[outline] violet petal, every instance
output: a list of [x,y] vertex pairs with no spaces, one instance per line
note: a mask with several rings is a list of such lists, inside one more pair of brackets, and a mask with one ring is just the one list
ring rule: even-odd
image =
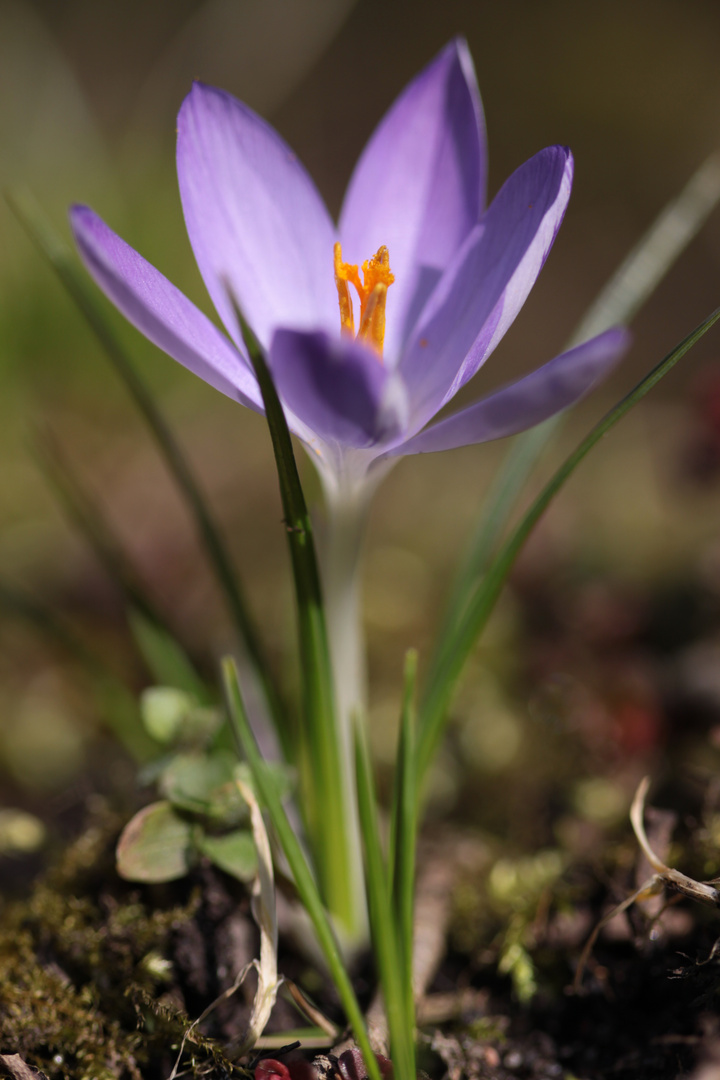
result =
[[397,437],[404,421],[402,403],[397,401],[397,379],[368,348],[351,339],[331,336],[322,331],[309,332],[281,329],[274,334],[268,360],[280,396],[298,420],[325,442],[334,441],[346,447],[365,448]]
[[508,179],[450,266],[429,301],[399,366],[410,392],[414,430],[419,430],[457,391],[474,374],[496,346],[520,310],[545,261],[561,223],[569,199],[572,176],[572,156],[565,147],[550,147],[536,154]]
[[249,364],[237,349],[194,304],[158,271],[115,233],[88,207],[75,205],[70,212],[70,220],[79,252],[89,272],[99,286],[131,323],[156,345],[205,381],[228,396],[254,409],[262,410],[260,392]]
[[360,264],[373,255],[382,244],[388,247],[395,282],[389,291],[385,354],[388,362],[393,363],[437,280],[484,209],[486,178],[486,156],[484,119],[471,58],[464,39],[453,40],[405,89],[377,127],[356,165],[344,202],[339,225],[345,261]]
[[248,107],[229,94],[196,82],[182,105],[178,118],[177,164],[180,192],[188,233],[201,274],[217,310],[235,342],[240,340],[235,314],[227,293],[230,289],[264,348],[268,348],[275,326],[336,329],[340,324],[333,272],[334,225],[308,173],[281,137]]
[[607,375],[629,346],[631,337],[624,328],[614,328],[556,357],[530,374],[431,426],[392,451],[388,456],[393,456],[440,451],[493,440],[512,435],[536,425],[575,403]]

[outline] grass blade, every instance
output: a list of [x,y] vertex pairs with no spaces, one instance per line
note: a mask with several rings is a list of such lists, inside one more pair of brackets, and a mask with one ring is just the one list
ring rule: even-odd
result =
[[156,685],[178,689],[192,696],[198,704],[208,705],[212,703],[213,695],[185,651],[172,634],[165,626],[156,622],[140,610],[130,607],[127,613],[128,621],[134,641]]
[[415,1027],[415,1015],[413,985],[414,908],[416,847],[418,816],[418,803],[416,787],[416,722],[414,699],[417,677],[417,652],[411,649],[405,656],[404,690],[393,793],[393,807],[389,864],[392,870],[391,889],[393,909],[399,944],[399,960],[405,994],[406,1024],[411,1032]]
[[184,649],[151,598],[142,580],[96,501],[80,483],[64,460],[59,448],[47,431],[38,436],[34,445],[35,458],[45,478],[53,489],[63,509],[84,535],[99,561],[124,597],[127,604],[129,625],[136,644],[154,679],[161,685],[173,686],[188,692],[201,702],[208,701],[210,696],[207,687]]
[[548,430],[547,424],[555,424],[555,417],[514,439],[503,463],[491,486],[479,521],[451,590],[444,617],[436,636],[434,650],[430,661],[426,685],[431,685],[438,676],[447,646],[465,610],[468,599],[486,568],[538,457],[552,432]]
[[604,435],[665,376],[720,317],[720,307],[706,319],[641,380],[590,432],[562,464],[547,483],[490,565],[485,575],[475,587],[465,605],[464,611],[448,641],[444,642],[439,663],[434,671],[433,681],[429,683],[420,711],[420,730],[418,752],[418,778],[422,777],[430,762],[441,736],[446,710],[462,668],[479,634],[485,626],[512,566],[534,527],[554,497],[587,454]]
[[131,606],[159,625],[167,626],[165,618],[158,609],[97,501],[75,476],[54,438],[47,430],[38,432],[31,448],[34,458],[44,478],[50,486],[67,517],[81,532],[108,575]]
[[[628,323],[650,296],[661,280],[697,233],[720,200],[720,154],[716,153],[708,158],[676,198],[670,202],[611,277],[577,327],[566,346],[572,348],[615,325]],[[487,496],[481,518],[453,584],[444,620],[436,639],[438,646],[429,667],[429,682],[434,680],[442,660],[439,654],[463,612],[465,602],[486,569],[492,555],[504,532],[517,501],[540,455],[564,419],[562,413],[512,440],[512,444]]]
[[227,657],[221,666],[230,722],[239,750],[248,763],[262,804],[266,808],[291,872],[301,901],[313,925],[321,948],[347,1017],[364,1058],[371,1080],[381,1080],[378,1066],[370,1045],[362,1012],[343,962],[339,946],[308,863],[279,798],[275,784],[269,776],[248,721],[233,660]]
[[98,702],[98,715],[134,759],[141,765],[157,755],[158,748],[145,729],[135,697],[123,682],[86,645],[53,611],[18,589],[0,582],[0,613],[26,621],[76,661],[88,677]]
[[237,307],[236,311],[261,392],[276,462],[296,596],[303,699],[304,736],[298,741],[306,753],[300,764],[308,813],[307,823],[323,896],[331,911],[353,932],[357,925],[357,882],[353,881],[351,841],[348,824],[351,819],[346,801],[350,793],[342,789],[343,770],[327,631],[311,521],[300,482],[290,434],[281,403],[261,349]]
[[6,195],[9,205],[50,264],[100,342],[151,432],[165,462],[193,517],[198,534],[227,604],[240,639],[254,668],[279,736],[285,743],[288,739],[285,709],[280,699],[232,563],[193,471],[152,396],[127,355],[97,300],[96,292],[72,253],[58,236],[28,193],[13,192]]
[[364,729],[359,721],[355,724],[355,753],[359,817],[365,853],[367,897],[374,957],[379,972],[390,1038],[390,1050],[395,1076],[400,1080],[415,1080],[414,1047],[414,1027],[408,1025],[406,999],[412,995],[412,985],[408,988],[404,983],[406,972],[401,961],[400,937],[392,906],[387,869],[382,851],[378,825],[377,802],[367,741]]
[[599,294],[573,334],[567,347],[578,345],[617,324],[629,322],[652,294],[662,279],[698,232],[720,200],[720,153],[714,152],[699,168],[676,198],[671,200],[623,261]]

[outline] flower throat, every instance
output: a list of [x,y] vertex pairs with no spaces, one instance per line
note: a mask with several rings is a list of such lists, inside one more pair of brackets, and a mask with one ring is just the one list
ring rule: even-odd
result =
[[388,288],[395,280],[389,266],[389,255],[387,247],[381,246],[373,257],[362,264],[363,281],[361,281],[358,266],[343,262],[341,244],[337,241],[334,246],[334,271],[339,303],[342,334],[355,336],[353,307],[349,289],[349,283],[355,288],[360,300],[360,324],[356,340],[366,342],[382,359],[385,330],[385,308]]

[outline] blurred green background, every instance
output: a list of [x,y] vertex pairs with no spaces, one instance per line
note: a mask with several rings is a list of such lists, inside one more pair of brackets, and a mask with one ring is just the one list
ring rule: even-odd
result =
[[[466,34],[474,57],[488,125],[491,194],[528,157],[550,142],[570,144],[576,159],[575,193],[553,253],[521,316],[470,391],[493,387],[555,355],[602,284],[666,203],[720,142],[720,6],[713,0],[610,0],[600,5],[564,0],[485,2],[372,0],[0,0],[0,181],[29,188],[65,237],[67,204],[85,201],[205,310],[211,312],[184,230],[174,171],[174,115],[194,76],[230,90],[268,117],[300,155],[335,214],[354,162],[377,121],[404,85],[456,32]],[[49,425],[72,466],[97,494],[149,585],[190,647],[209,664],[232,641],[225,614],[185,511],[145,430],[91,334],[4,202],[0,209],[0,577],[76,620],[86,635],[137,688],[147,679],[123,632],[120,601],[84,543],[63,518],[28,452],[37,426]],[[501,779],[523,770],[532,751],[533,682],[517,656],[533,634],[521,612],[531,583],[554,581],[562,599],[569,572],[594,582],[621,581],[621,595],[691,581],[712,592],[720,587],[720,489],[715,474],[720,341],[712,331],[677,372],[598,449],[564,493],[527,552],[514,590],[505,598],[457,713],[461,722],[478,712],[495,717],[495,735],[467,736],[462,752]],[[377,751],[387,757],[404,648],[428,645],[453,567],[505,447],[489,446],[402,462],[384,485],[375,504],[368,543],[366,597]],[[280,671],[285,670],[294,644],[283,529],[264,422],[217,394],[144,341],[113,312],[111,317],[198,469],[240,567],[255,613]],[[5,801],[61,807],[81,798],[87,766],[100,761],[104,783],[122,785],[128,773],[110,752],[95,758],[98,718],[72,666],[23,622],[4,617],[0,623],[0,756]],[[635,322],[635,347],[610,383],[572,415],[559,442],[564,447],[720,301],[720,213],[714,215]],[[546,662],[539,680],[584,682],[567,653]],[[459,789],[451,766],[438,791],[451,806]]]

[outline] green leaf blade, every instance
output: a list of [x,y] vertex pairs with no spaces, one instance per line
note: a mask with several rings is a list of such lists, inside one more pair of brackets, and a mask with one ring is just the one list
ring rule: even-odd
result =
[[13,618],[18,618],[28,623],[77,662],[88,677],[98,704],[98,715],[137,763],[144,763],[157,755],[157,745],[143,725],[135,696],[100,656],[95,654],[76,633],[73,629],[65,624],[50,607],[0,580],[0,613]]
[[404,689],[395,773],[391,835],[392,901],[399,944],[399,956],[405,996],[406,1024],[411,1032],[415,1027],[415,1014],[413,980],[414,914],[416,847],[418,826],[416,738],[416,722],[414,699],[417,677],[417,653],[411,649],[406,656],[404,678]]
[[[677,197],[668,204],[613,274],[586,313],[565,347],[571,348],[616,325],[628,323],[652,294],[659,283],[705,222],[720,200],[720,153],[714,153],[700,167]],[[442,655],[446,643],[463,614],[466,600],[484,572],[508,524],[510,517],[538,459],[563,421],[563,413],[515,438],[485,500],[484,511],[469,545],[454,582],[429,668],[428,685],[435,681],[447,658]]]
[[277,468],[295,589],[303,697],[304,760],[300,762],[308,820],[308,830],[312,841],[322,892],[331,911],[343,921],[350,932],[354,932],[358,922],[358,903],[353,891],[349,824],[351,817],[342,783],[344,774],[341,743],[336,714],[333,678],[319,571],[315,550],[312,524],[301,485],[290,433],[280,400],[262,350],[234,301],[234,306],[262,395]]
[[211,699],[210,691],[184,650],[171,633],[161,624],[148,617],[138,609],[130,608],[128,612],[128,620],[132,635],[140,653],[155,682],[161,686],[173,687],[188,694],[200,703],[207,704]]
[[355,727],[355,753],[359,816],[366,861],[366,885],[374,958],[378,967],[389,1031],[391,1055],[395,1076],[400,1080],[415,1080],[414,1041],[414,1026],[408,1026],[406,971],[401,959],[402,947],[391,900],[387,869],[382,851],[378,825],[377,802],[367,741],[362,727],[359,721]]
[[238,744],[238,749],[248,762],[261,803],[268,813],[289,866],[302,903],[312,923],[347,1017],[364,1058],[371,1080],[381,1080],[380,1072],[370,1044],[361,1009],[342,959],[341,951],[306,858],[280,801],[276,786],[260,753],[247,718],[234,663],[231,658],[225,658],[222,666],[224,687],[231,726]]
[[590,432],[554,473],[494,559],[466,602],[464,612],[443,647],[440,664],[435,667],[433,681],[429,683],[421,706],[418,754],[418,777],[422,777],[429,766],[441,736],[446,711],[462,668],[492,611],[509,573],[531,532],[555,496],[588,453],[612,427],[652,389],[720,318],[720,308],[711,314],[637,384]]

